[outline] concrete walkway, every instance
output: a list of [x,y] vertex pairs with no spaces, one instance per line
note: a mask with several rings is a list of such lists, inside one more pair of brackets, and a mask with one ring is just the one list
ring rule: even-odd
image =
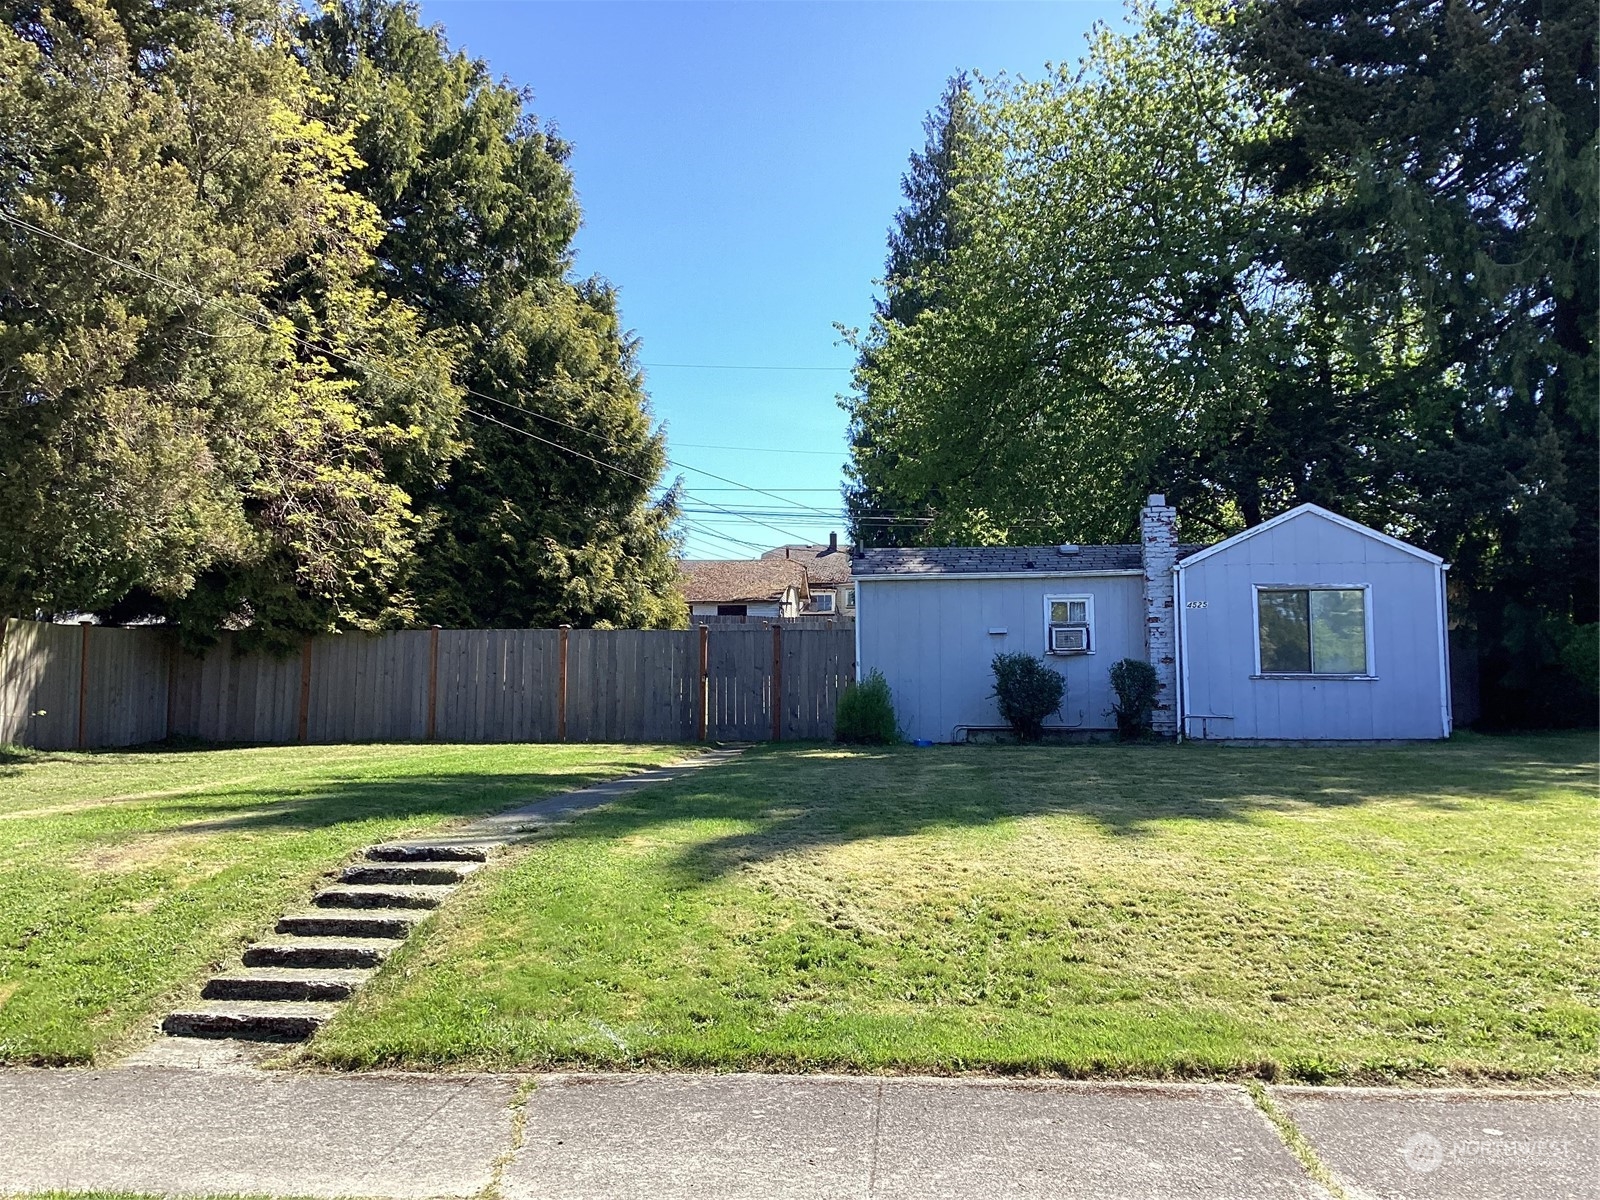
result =
[[1211,1197],[1600,1197],[1600,1096],[1275,1088],[1269,1098],[1299,1129],[1336,1190],[1317,1182],[1242,1087],[754,1075],[351,1076],[255,1070],[238,1043],[201,1043],[189,1065],[0,1072],[0,1194],[58,1189],[287,1196],[601,1198],[788,1200],[792,1198]]

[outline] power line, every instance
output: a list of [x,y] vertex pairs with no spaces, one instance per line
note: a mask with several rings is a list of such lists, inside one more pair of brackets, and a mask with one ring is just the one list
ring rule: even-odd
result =
[[682,369],[748,371],[848,372],[855,369],[851,366],[793,365],[680,363],[653,362],[639,362],[640,366],[652,369]]
[[[815,450],[783,448],[730,446],[717,444],[701,444],[678,442],[678,446],[684,448],[709,449],[747,453],[759,453],[824,456],[834,457],[841,452],[830,450]],[[791,491],[800,489],[779,489]]]
[[[215,306],[231,313],[267,332],[275,332],[272,326],[251,313],[236,308],[214,297],[207,297],[191,285],[186,285],[94,249],[66,236],[33,224],[0,208],[0,217],[20,228],[49,238],[144,278],[190,296],[199,304]],[[399,376],[388,366],[368,363],[314,342],[291,328],[283,331],[293,341],[312,352],[406,382],[416,382],[416,376]],[[600,467],[617,471],[653,486],[652,482],[639,474],[499,420],[464,405],[463,411],[526,435],[543,444],[584,459]],[[465,395],[503,405],[524,413],[593,436],[592,431],[478,391],[460,384]],[[757,493],[773,495],[731,479],[668,459],[669,465],[703,474]],[[802,536],[758,520],[752,522],[789,537]],[[712,501],[701,501],[716,507]]]

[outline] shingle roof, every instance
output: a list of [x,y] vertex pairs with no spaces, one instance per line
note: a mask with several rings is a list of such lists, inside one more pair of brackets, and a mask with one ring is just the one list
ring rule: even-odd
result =
[[849,546],[843,544],[830,553],[829,546],[821,544],[791,544],[764,552],[762,559],[786,559],[802,563],[806,567],[812,584],[833,585],[847,583],[853,573]]
[[765,558],[757,560],[686,560],[680,563],[680,583],[686,600],[690,602],[731,603],[778,599],[789,586],[795,586],[803,595],[807,592],[805,567],[798,561]]
[[[1141,548],[1138,544],[1084,545],[1072,553],[1061,554],[1056,546],[887,548],[859,550],[854,562],[856,576],[889,575],[938,575],[955,574],[1099,572],[1142,569]],[[1203,548],[1197,545],[1179,545],[1177,555],[1180,559]]]

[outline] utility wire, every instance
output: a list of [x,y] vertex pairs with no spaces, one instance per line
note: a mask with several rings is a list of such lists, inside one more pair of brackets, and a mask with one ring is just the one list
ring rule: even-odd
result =
[[[312,352],[405,382],[417,383],[416,377],[397,376],[389,366],[367,363],[312,341],[291,328],[284,331],[277,330],[267,321],[213,297],[207,297],[197,289],[92,248],[64,235],[33,224],[0,208],[0,217],[18,228],[46,237],[146,279],[192,297],[197,303],[221,308],[267,332],[286,332],[290,339]],[[546,445],[584,459],[598,466],[625,474],[653,486],[644,476],[612,463],[608,463],[558,442],[544,438],[463,405],[464,410],[475,416],[524,434]],[[583,428],[461,385],[464,394],[512,408],[530,415],[572,428],[578,432],[591,433]],[[668,459],[669,464],[684,470],[691,470],[739,487],[739,482]],[[751,518],[742,518],[789,537],[804,536]],[[701,499],[702,503],[717,507],[713,502]],[[748,488],[753,492],[770,495],[755,488]],[[821,515],[830,515],[820,510],[811,510]]]
[[653,369],[680,369],[750,371],[844,372],[854,371],[854,367],[850,366],[721,364],[692,363],[640,362],[640,366]]

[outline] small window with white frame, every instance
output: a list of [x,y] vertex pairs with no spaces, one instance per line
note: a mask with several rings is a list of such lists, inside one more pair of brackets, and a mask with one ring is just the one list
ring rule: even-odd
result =
[[812,611],[820,613],[832,613],[834,609],[834,592],[814,592],[811,598]]
[[843,608],[846,610],[854,610],[856,602],[856,589],[853,587],[848,587],[843,590]]
[[1094,651],[1093,610],[1093,597],[1089,595],[1055,595],[1046,597],[1047,652],[1056,655],[1088,654]]

